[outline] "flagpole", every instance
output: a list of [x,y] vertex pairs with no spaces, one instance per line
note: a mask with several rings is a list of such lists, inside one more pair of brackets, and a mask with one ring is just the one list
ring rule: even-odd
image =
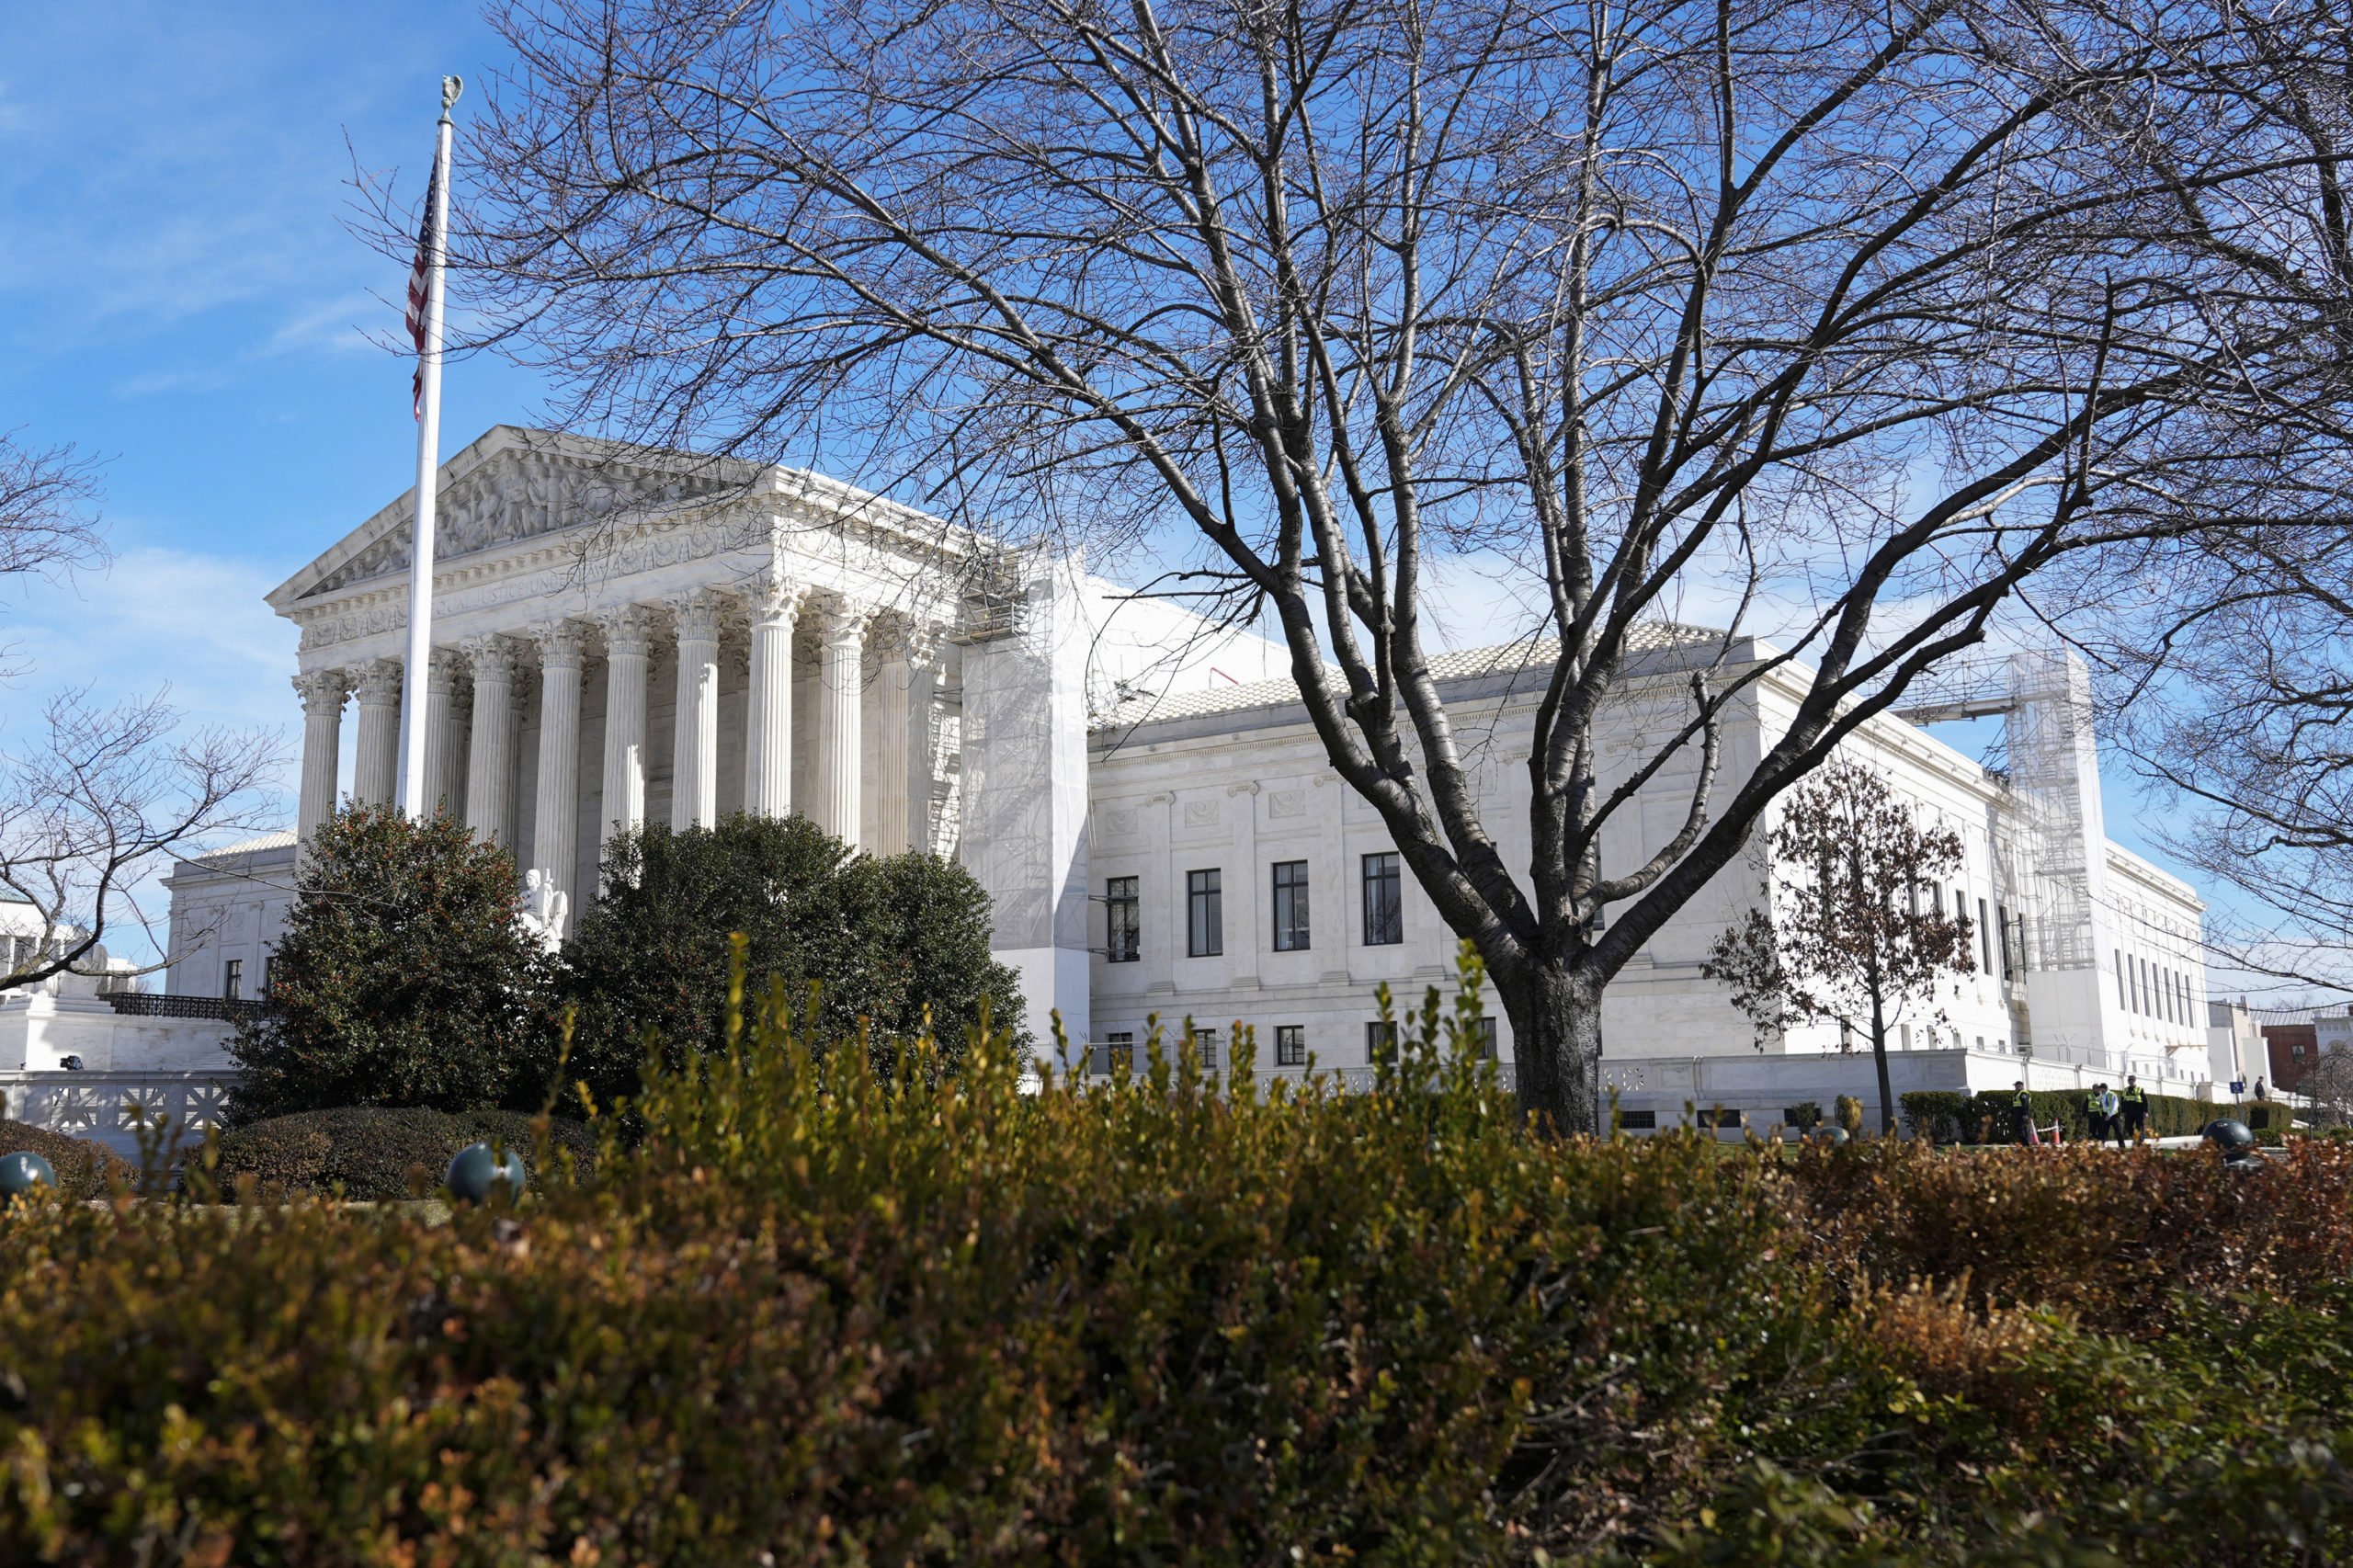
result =
[[430,715],[427,710],[432,633],[432,608],[447,223],[453,125],[449,111],[462,89],[461,78],[452,75],[442,78],[442,110],[437,127],[437,152],[427,196],[429,242],[424,340],[419,358],[418,438],[406,655],[404,663],[401,715],[402,775],[398,795],[400,809],[413,820],[431,815],[438,803],[426,801],[426,763]]

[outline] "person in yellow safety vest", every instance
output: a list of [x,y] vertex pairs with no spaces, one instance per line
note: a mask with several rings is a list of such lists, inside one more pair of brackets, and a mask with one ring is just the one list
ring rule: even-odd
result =
[[2137,1147],[2146,1137],[2147,1115],[2147,1093],[2138,1085],[2135,1075],[2128,1075],[2127,1084],[2120,1095],[2122,1123],[2118,1134],[2119,1146],[2123,1148],[2125,1139],[2128,1134]]
[[2011,1102],[2012,1111],[2013,1135],[2016,1142],[2023,1145],[2033,1142],[2031,1104],[2025,1082],[2017,1080]]
[[2108,1135],[2112,1119],[2118,1113],[2119,1101],[2104,1082],[2096,1085],[2087,1098],[2086,1107],[2088,1125],[2089,1141],[2096,1144],[2103,1141]]

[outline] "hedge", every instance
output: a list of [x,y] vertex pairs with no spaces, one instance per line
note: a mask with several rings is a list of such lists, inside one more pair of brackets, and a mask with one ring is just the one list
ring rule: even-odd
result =
[[[968,1040],[960,1071],[928,1041],[899,1042],[885,1077],[867,1055],[792,1031],[773,991],[723,1054],[648,1073],[625,1117],[605,1112],[594,1176],[436,1229],[393,1210],[326,1204],[31,1206],[0,1216],[0,1561],[287,1563],[1654,1563],[2226,1562],[2343,1560],[2353,1506],[2353,1403],[2336,1369],[2353,1363],[2353,1152],[2315,1139],[2252,1174],[2200,1156],[2002,1150],[1952,1161],[1916,1142],[1746,1149],[1692,1135],[1564,1142],[1530,1132],[1478,1055],[1475,1009],[1423,1019],[1369,1094],[1286,1082],[1259,1097],[1223,1092],[1188,1044],[1147,1040],[1144,1072],[1028,1091],[1003,1037]],[[1254,1066],[1255,1041],[1235,1031],[1235,1078]]]
[[[1915,1091],[1900,1095],[1899,1103],[1907,1134],[1940,1144],[1981,1142],[1990,1119],[1991,1142],[2012,1143],[2014,1090],[1991,1090],[1972,1095],[1952,1091]],[[2199,1100],[2151,1094],[2147,1098],[2150,1136],[2175,1136],[2199,1133],[2212,1120],[2228,1114],[2230,1108]],[[2068,1142],[2089,1139],[2088,1090],[2028,1091],[2036,1126],[2046,1128],[2058,1121]]]
[[[227,1188],[250,1180],[265,1197],[314,1192],[357,1201],[397,1200],[414,1195],[418,1172],[425,1190],[438,1189],[449,1158],[472,1142],[488,1141],[515,1148],[532,1163],[536,1145],[533,1119],[514,1112],[491,1110],[449,1113],[416,1108],[348,1108],[301,1113],[253,1123],[220,1135],[215,1178]],[[596,1141],[584,1123],[551,1118],[552,1142],[585,1167],[596,1160]]]
[[47,1160],[56,1174],[63,1197],[84,1201],[107,1196],[111,1189],[133,1187],[140,1180],[140,1169],[103,1144],[13,1120],[0,1120],[0,1154],[22,1152],[36,1153]]

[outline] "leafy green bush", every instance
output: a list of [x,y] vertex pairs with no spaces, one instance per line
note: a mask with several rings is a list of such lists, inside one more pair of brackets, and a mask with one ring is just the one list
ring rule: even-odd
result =
[[345,1106],[409,1106],[457,1111],[502,1105],[537,1107],[546,1096],[547,1079],[517,1076],[545,1028],[534,1017],[538,952],[516,922],[520,906],[512,858],[445,815],[415,823],[392,808],[353,807],[322,824],[306,850],[301,889],[272,961],[269,1015],[240,1024],[230,1051],[244,1073],[229,1106],[233,1124]]
[[858,855],[803,817],[768,818],[738,813],[711,827],[677,830],[654,824],[616,837],[606,849],[599,896],[580,914],[563,956],[557,1005],[573,1006],[577,1017],[565,1082],[583,1081],[602,1100],[634,1090],[648,1030],[662,1040],[675,1067],[688,1051],[715,1052],[726,1044],[731,935],[745,936],[751,976],[781,975],[795,999],[822,979],[815,1027],[824,1040],[853,1039],[864,1029],[878,1042],[931,1026],[951,1057],[988,1006],[996,1019],[1018,1018],[1022,1006],[1017,975],[991,960],[988,896],[961,867],[923,853],[884,858]]
[[[412,1196],[411,1171],[422,1168],[426,1191],[438,1187],[450,1157],[474,1142],[494,1142],[516,1149],[532,1165],[536,1155],[534,1119],[509,1110],[448,1113],[412,1108],[348,1108],[276,1118],[232,1130],[219,1139],[215,1179],[227,1187],[251,1179],[264,1194],[335,1193],[353,1201],[392,1201]],[[585,1123],[551,1118],[550,1133],[554,1148],[568,1152],[583,1171],[593,1166],[597,1146]],[[534,1169],[535,1180],[545,1180],[549,1173]]]
[[61,1197],[75,1201],[106,1197],[111,1189],[133,1187],[140,1180],[140,1169],[103,1144],[13,1120],[0,1119],[0,1154],[22,1152],[38,1154],[48,1161],[57,1176]]

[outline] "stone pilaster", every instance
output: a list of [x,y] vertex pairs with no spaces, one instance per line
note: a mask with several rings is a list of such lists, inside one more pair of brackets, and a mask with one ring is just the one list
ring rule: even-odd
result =
[[580,702],[585,644],[580,628],[568,621],[534,628],[533,635],[540,654],[540,722],[531,864],[560,891],[572,893],[576,863]]
[[792,640],[805,587],[772,573],[762,577],[753,590],[750,606],[750,657],[746,730],[745,811],[751,814],[781,817],[792,809]]
[[716,595],[706,589],[696,589],[666,600],[677,631],[677,666],[672,807],[673,830],[714,825],[717,818],[718,656],[721,602]]
[[650,663],[650,617],[642,608],[631,605],[608,611],[597,618],[607,643],[608,675],[599,850],[619,832],[633,831],[642,825],[644,816],[647,690]]
[[817,824],[855,849],[861,846],[863,646],[870,608],[835,597],[824,608],[819,624],[820,665],[816,694],[813,801],[808,813]]
[[397,799],[403,669],[399,660],[381,657],[362,667],[358,687],[358,725],[353,796],[358,804],[370,806],[389,805]]
[[[927,698],[931,683],[926,677],[939,641],[936,630],[903,623],[893,628],[881,645],[875,691],[878,709],[877,721],[875,822],[867,825],[870,847],[878,855],[898,855],[926,845],[927,835],[919,835],[914,824],[915,801],[929,802],[928,748],[916,744],[913,697],[919,687]],[[924,767],[921,780],[915,776],[919,758]]]
[[506,638],[494,635],[470,639],[462,645],[473,679],[472,728],[465,797],[467,828],[480,840],[512,846],[508,813],[513,793],[516,745],[514,699],[515,658],[512,646]]
[[331,669],[310,672],[293,676],[293,687],[301,696],[304,712],[304,736],[298,804],[298,838],[306,848],[316,830],[332,817],[336,808],[341,714],[349,687],[344,670]]

